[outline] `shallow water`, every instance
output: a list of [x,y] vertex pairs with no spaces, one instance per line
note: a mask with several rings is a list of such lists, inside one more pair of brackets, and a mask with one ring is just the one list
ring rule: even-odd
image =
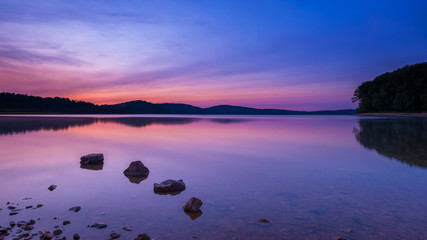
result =
[[[77,232],[84,239],[107,239],[112,231],[122,234],[121,239],[133,239],[139,233],[147,233],[154,239],[193,239],[194,235],[201,239],[292,239],[336,239],[341,236],[350,239],[427,239],[427,121],[422,119],[365,118],[324,116],[246,117],[221,116],[151,117],[110,116],[58,117],[12,117],[2,116],[0,123],[0,225],[5,226],[10,221],[28,220],[39,218],[32,233],[52,229],[66,219],[72,223],[61,228],[68,240]],[[153,192],[153,184],[168,179],[184,179],[187,189],[177,195],[158,195]],[[150,170],[149,177],[138,184],[130,182],[122,173],[134,160],[141,160]],[[105,164],[97,170],[80,168],[80,156],[94,152],[104,153]],[[180,208],[192,196],[203,200],[202,215],[194,220]],[[17,215],[9,216],[7,201],[22,209]],[[107,229],[93,229],[86,226],[99,221],[107,223]],[[28,205],[45,204],[40,209],[24,209]],[[83,208],[76,213],[67,210],[77,205]],[[122,226],[133,226],[133,231],[125,232]],[[257,223],[260,218],[268,219],[271,223]],[[52,192],[47,189],[52,184],[59,186]]]

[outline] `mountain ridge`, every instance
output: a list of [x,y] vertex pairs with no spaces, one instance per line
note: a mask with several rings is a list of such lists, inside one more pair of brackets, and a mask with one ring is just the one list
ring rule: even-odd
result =
[[26,112],[38,113],[83,114],[192,114],[215,115],[323,115],[347,115],[356,114],[354,109],[331,110],[311,111],[299,111],[279,109],[263,109],[240,106],[228,105],[220,105],[204,108],[182,103],[153,103],[142,100],[129,101],[116,104],[110,104],[98,105],[88,102],[71,100],[67,98],[49,97],[45,98],[31,95],[2,92],[0,95],[0,113],[28,113]]

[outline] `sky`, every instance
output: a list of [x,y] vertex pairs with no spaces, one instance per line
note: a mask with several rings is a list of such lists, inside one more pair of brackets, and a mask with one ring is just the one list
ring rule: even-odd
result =
[[203,107],[225,104],[262,108],[274,108],[298,110],[343,109],[358,107],[351,100],[354,91],[361,82],[372,80],[379,75],[407,65],[427,61],[427,0],[349,1],[297,0],[293,1],[257,0],[192,0],[124,1],[106,0],[63,0],[0,0],[0,92],[4,91],[42,96],[57,96],[103,104],[108,104],[140,99],[156,103],[172,102],[190,104]]

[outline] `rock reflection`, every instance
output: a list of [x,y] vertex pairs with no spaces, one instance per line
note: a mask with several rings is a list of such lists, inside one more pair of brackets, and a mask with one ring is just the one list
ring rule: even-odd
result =
[[152,191],[156,194],[161,195],[170,195],[174,196],[179,194],[185,190],[183,190],[181,191],[166,192],[162,192]]
[[195,220],[201,216],[202,216],[203,212],[201,210],[197,210],[199,211],[193,212],[183,211],[192,219],[190,220]]
[[98,171],[103,169],[103,165],[105,164],[102,163],[100,164],[82,164],[81,163],[80,168],[89,170],[93,170]]
[[131,183],[139,184],[140,183],[144,180],[148,178],[149,177],[143,177],[127,176],[125,175]]
[[393,158],[410,166],[416,166],[424,168],[427,168],[427,120],[418,118],[397,118],[393,119],[358,119],[359,129],[354,128],[353,131],[357,140],[363,147],[377,151],[380,154],[389,158]]

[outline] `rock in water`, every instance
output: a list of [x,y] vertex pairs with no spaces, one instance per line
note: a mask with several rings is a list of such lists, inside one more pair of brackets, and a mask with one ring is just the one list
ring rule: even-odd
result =
[[146,167],[144,165],[141,161],[133,161],[129,166],[123,173],[129,180],[130,182],[138,184],[147,178],[149,174],[149,169]]
[[90,226],[91,228],[95,228],[102,229],[107,227],[107,224],[103,222],[98,222],[96,223],[95,223]]
[[78,212],[82,209],[81,208],[80,206],[75,206],[71,208],[70,207],[69,211]]
[[135,161],[131,163],[130,163],[129,167],[123,172],[125,176],[130,177],[148,177],[149,173],[149,169],[146,167],[144,165],[141,161]]
[[57,187],[56,185],[52,185],[48,187],[48,190],[51,191],[55,190]]
[[198,211],[203,204],[201,200],[197,198],[193,197],[189,199],[182,207],[184,210],[185,211],[190,212],[194,212]]
[[96,164],[100,164],[104,162],[104,158],[103,154],[99,153],[93,153],[91,154],[85,155],[80,158],[80,164],[87,165]]
[[182,179],[178,180],[178,181],[170,179],[165,181],[164,181],[159,184],[157,183],[154,184],[154,192],[176,192],[185,190],[185,185]]
[[73,236],[73,240],[79,240],[80,238],[79,234],[75,233]]

